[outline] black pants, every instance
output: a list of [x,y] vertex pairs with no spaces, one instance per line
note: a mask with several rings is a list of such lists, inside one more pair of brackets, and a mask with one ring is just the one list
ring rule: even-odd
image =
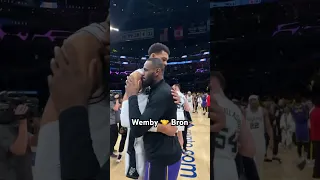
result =
[[300,158],[302,155],[302,148],[304,149],[304,153],[308,156],[310,155],[309,146],[309,142],[297,142],[297,151]]
[[244,174],[244,169],[242,157],[238,152],[235,159],[235,161],[237,168],[238,176],[240,179],[240,176]]
[[214,158],[215,150],[215,146],[216,140],[215,142],[216,137],[216,133],[214,132],[210,132],[210,179],[213,180],[214,180]]
[[[273,154],[275,157],[278,153],[279,144],[279,140],[277,136],[276,138],[274,133],[273,135],[275,138],[273,140]],[[270,139],[267,133],[265,133],[266,147],[266,152],[268,151],[269,143],[269,139]]]
[[194,111],[197,112],[198,107],[198,103],[194,103]]
[[118,137],[118,128],[117,124],[112,124],[114,125],[110,125],[110,144],[111,142],[110,151],[110,155],[112,155],[114,150],[114,147],[117,141]]
[[207,112],[207,107],[205,106],[206,107],[202,107],[204,112]]
[[258,172],[256,166],[255,162],[253,158],[249,158],[249,157],[242,156],[242,160],[244,169],[244,174],[247,180],[260,180]]
[[292,141],[295,146],[296,144],[297,146],[295,131],[292,135]]
[[183,139],[183,148],[186,152],[187,148],[186,150],[187,140],[187,132],[188,128],[187,124],[184,128],[184,131],[182,131]]
[[128,133],[125,133],[121,134],[121,140],[119,145],[119,149],[118,152],[123,152],[126,140],[127,134]]
[[320,141],[314,141],[312,142],[313,144],[314,149],[313,153],[315,158],[315,162],[313,170],[313,178],[315,178],[320,179]]

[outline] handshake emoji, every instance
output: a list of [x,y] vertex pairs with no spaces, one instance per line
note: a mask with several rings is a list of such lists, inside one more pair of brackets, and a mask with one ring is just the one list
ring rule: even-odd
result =
[[169,123],[169,120],[160,120],[161,124],[166,125]]

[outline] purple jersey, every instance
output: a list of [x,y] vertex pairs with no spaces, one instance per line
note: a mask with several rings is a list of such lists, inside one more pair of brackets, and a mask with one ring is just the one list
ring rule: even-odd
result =
[[292,117],[294,118],[296,126],[296,136],[297,142],[308,142],[309,140],[308,120],[308,112],[305,106],[299,105],[297,105],[293,107],[292,112]]

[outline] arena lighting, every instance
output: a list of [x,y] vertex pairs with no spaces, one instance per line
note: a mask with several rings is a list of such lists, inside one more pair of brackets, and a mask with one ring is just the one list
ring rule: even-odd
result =
[[203,55],[209,55],[211,53],[209,52],[204,52]]
[[128,62],[122,62],[122,64],[128,64]]
[[187,55],[184,55],[180,58],[187,58]]
[[[118,71],[110,71],[110,74],[123,75],[128,75],[132,73],[132,71],[126,71],[122,72]],[[203,73],[209,70],[203,69],[196,69],[195,73]]]
[[125,59],[127,57],[125,56],[120,56],[121,59]]
[[146,60],[147,58],[146,57],[142,57],[141,60]]
[[119,32],[119,29],[115,28],[111,26],[110,25],[110,30],[113,31]]

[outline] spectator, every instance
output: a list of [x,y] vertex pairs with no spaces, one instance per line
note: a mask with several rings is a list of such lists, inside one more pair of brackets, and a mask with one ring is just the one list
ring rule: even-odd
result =
[[[0,125],[0,180],[33,180],[32,169],[32,156],[31,149],[28,143],[29,138],[28,135],[28,131],[26,114],[29,108],[25,105],[18,105],[14,111],[14,116],[7,116],[13,119],[8,119],[8,123]],[[20,117],[20,119],[15,119],[13,118]],[[15,126],[18,122],[18,127]]]

